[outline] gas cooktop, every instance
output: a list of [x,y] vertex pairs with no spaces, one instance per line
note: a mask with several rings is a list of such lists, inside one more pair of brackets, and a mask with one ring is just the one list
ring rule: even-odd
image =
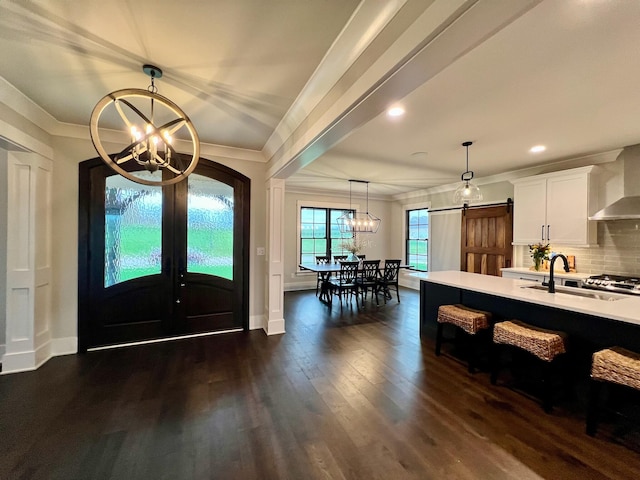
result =
[[640,295],[640,277],[616,275],[602,274],[600,275],[593,275],[584,280],[582,287],[598,290],[605,290],[619,293],[636,294]]

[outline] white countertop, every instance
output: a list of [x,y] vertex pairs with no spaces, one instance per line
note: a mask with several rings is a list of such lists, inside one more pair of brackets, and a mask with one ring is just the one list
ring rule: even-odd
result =
[[[554,278],[559,278],[579,280],[581,281],[589,277],[590,275],[586,273],[579,273],[573,272],[569,273],[565,272],[561,266],[557,264],[554,270]],[[502,268],[501,271],[504,272],[511,272],[523,274],[534,275],[549,277],[550,275],[550,270],[545,270],[535,271],[528,268],[522,267],[512,267],[508,268]]]
[[[534,282],[458,271],[440,271],[438,272],[428,272],[421,281],[431,282],[511,299],[564,310],[568,310],[624,322],[640,325],[640,298],[630,295],[606,293],[620,299],[613,301],[608,301],[583,297],[562,293],[551,294],[546,291],[521,287],[526,286],[531,286]],[[580,288],[562,287],[560,288],[584,292],[599,292]]]

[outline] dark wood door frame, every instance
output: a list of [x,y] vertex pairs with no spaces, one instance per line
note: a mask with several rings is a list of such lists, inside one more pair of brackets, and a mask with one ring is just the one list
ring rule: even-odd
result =
[[[226,166],[201,158],[199,167],[206,175],[233,186],[234,190],[234,254],[233,282],[236,286],[232,293],[235,312],[234,316],[245,331],[249,328],[249,254],[250,200],[250,179]],[[80,162],[79,171],[78,275],[78,343],[80,352],[84,352],[96,344],[91,337],[91,314],[90,265],[92,252],[91,243],[91,228],[99,228],[101,220],[91,219],[91,202],[104,202],[104,191],[97,191],[91,187],[92,171],[105,166],[100,157]],[[161,269],[174,286],[178,281],[176,269],[163,264]],[[173,247],[175,236],[173,232],[168,233],[163,230],[163,251],[166,245]],[[174,332],[167,331],[161,338],[174,336]],[[144,287],[145,280],[143,276],[141,283]],[[103,252],[94,253],[102,257]]]

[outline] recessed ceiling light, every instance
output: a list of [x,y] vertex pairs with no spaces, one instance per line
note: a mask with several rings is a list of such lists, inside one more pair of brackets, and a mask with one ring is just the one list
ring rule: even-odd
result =
[[405,112],[404,108],[399,106],[395,106],[388,109],[387,114],[392,117],[395,117],[402,116]]
[[546,146],[542,145],[537,145],[528,150],[532,153],[540,153],[546,150]]

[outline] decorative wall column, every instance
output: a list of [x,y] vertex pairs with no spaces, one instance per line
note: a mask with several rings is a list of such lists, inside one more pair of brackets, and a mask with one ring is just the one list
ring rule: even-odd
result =
[[284,179],[271,178],[266,182],[267,202],[267,268],[265,308],[265,317],[264,330],[269,335],[285,333],[284,304],[284,213],[285,183]]
[[7,254],[6,267],[7,271],[6,288],[6,349],[2,359],[2,374],[35,369],[51,356],[51,230],[51,209],[52,161],[35,153],[8,152],[6,176],[7,184]]

